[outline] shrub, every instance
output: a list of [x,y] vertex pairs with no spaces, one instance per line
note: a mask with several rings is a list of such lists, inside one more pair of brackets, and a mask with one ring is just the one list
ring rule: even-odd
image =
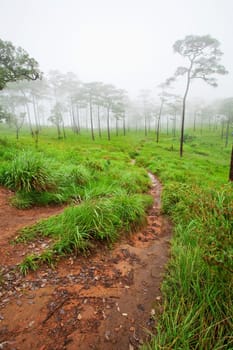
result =
[[24,151],[14,158],[14,159],[4,170],[1,177],[3,179],[4,176],[3,184],[13,190],[18,191],[22,191],[29,192],[33,191],[42,192],[50,189],[54,187],[54,183],[53,181],[51,172],[49,171],[49,167],[46,161],[44,161],[40,155],[29,151]]

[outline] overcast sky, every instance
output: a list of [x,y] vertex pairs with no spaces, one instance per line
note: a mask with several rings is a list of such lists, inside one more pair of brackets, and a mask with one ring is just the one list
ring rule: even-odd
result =
[[39,62],[42,71],[47,72],[52,69],[57,69],[63,72],[74,71],[82,81],[101,81],[114,84],[118,87],[127,89],[133,96],[139,89],[153,89],[167,78],[172,75],[178,65],[183,64],[183,60],[173,53],[172,45],[177,39],[182,39],[189,34],[204,35],[209,34],[221,42],[221,48],[224,53],[222,62],[229,72],[228,76],[220,77],[218,88],[208,87],[202,82],[195,82],[192,87],[192,96],[197,96],[211,98],[233,96],[233,0],[0,0],[0,39],[12,41],[16,46],[21,46]]

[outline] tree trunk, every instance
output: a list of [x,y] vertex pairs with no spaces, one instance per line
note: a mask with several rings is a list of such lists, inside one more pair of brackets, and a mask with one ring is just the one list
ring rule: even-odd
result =
[[160,124],[160,118],[158,117],[157,121],[156,136],[156,141],[158,144],[159,140],[159,136]]
[[193,130],[195,133],[196,129],[196,111],[194,114],[194,119]]
[[202,135],[203,131],[203,115],[201,115],[201,127],[200,132]]
[[230,166],[229,177],[229,181],[233,181],[233,144],[232,144],[231,159]]
[[98,127],[99,138],[103,137],[102,136],[101,130],[100,115],[100,108],[98,104],[97,106],[97,113]]
[[39,124],[37,111],[35,98],[33,94],[32,96],[33,108],[35,121],[36,129],[37,130],[39,130]]
[[59,124],[55,125],[57,126],[57,129],[58,139],[62,138],[61,137],[61,133],[60,126]]
[[41,132],[42,127],[41,129],[41,123],[39,110],[38,101],[39,100],[35,99],[36,105],[37,117],[38,127]]
[[214,131],[218,129],[218,121],[216,116],[215,119],[213,130]]
[[115,124],[116,128],[116,136],[119,136],[118,127],[118,118],[116,118],[116,126]]
[[123,121],[123,135],[126,136],[126,131],[125,120],[125,116],[124,114]]
[[72,102],[72,99],[70,105],[71,122],[72,128],[75,133],[78,133],[78,129],[76,124],[74,110],[74,106]]
[[144,128],[145,132],[144,133],[146,137],[147,135],[147,120],[146,115],[145,113],[144,124]]
[[91,133],[92,139],[93,141],[95,140],[94,131],[93,124],[93,120],[92,105],[92,99],[90,95],[89,105],[90,109],[90,117],[91,129]]
[[223,120],[221,123],[221,138],[223,141],[224,133],[224,125],[225,127],[224,123],[225,124]]
[[175,111],[174,118],[173,131],[173,137],[177,136],[176,135],[176,113]]
[[38,148],[39,134],[39,129],[36,129],[34,133],[35,137],[35,147]]
[[230,119],[228,116],[226,131],[225,148],[226,147],[228,146],[229,133]]
[[80,126],[80,113],[78,103],[76,106],[77,123],[77,133],[80,134],[81,127]]
[[110,106],[108,106],[107,109],[107,129],[108,139],[110,142],[110,137],[111,139],[110,134]]
[[160,124],[160,120],[161,118],[162,112],[164,101],[162,100],[161,102],[160,109],[157,121],[157,125],[156,136],[156,141],[158,144],[159,140]]
[[62,128],[63,134],[63,138],[66,139],[66,134],[65,129],[64,120],[62,120]]
[[184,95],[183,104],[182,112],[181,129],[180,146],[180,157],[184,156],[183,155],[183,151],[184,135],[184,129],[185,113],[186,103],[186,99],[187,93],[185,97]]
[[[33,137],[33,131],[31,119],[30,110],[28,103],[29,102],[25,102],[24,104],[27,112],[28,117],[28,121],[31,134]],[[25,98],[26,99],[27,97],[25,93],[21,88],[20,90],[21,92]]]
[[88,107],[85,108],[86,113],[86,117],[85,115],[86,121],[86,130],[88,131],[89,130],[88,117]]
[[26,111],[27,109],[28,120],[30,131],[30,132],[32,136],[32,138],[34,133],[31,120],[30,109],[27,102],[26,104],[25,102]]
[[193,62],[192,60],[189,69],[187,73],[187,81],[185,93],[183,98],[182,111],[181,129],[180,146],[180,157],[184,156],[183,155],[183,151],[184,135],[184,125],[185,119],[186,101],[189,89],[191,77],[190,79],[190,76],[193,64]]

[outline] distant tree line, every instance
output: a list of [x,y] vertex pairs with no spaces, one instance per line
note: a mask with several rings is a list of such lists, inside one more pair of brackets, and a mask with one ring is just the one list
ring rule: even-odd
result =
[[[195,79],[200,79],[213,86],[217,86],[216,74],[227,74],[226,68],[219,63],[223,53],[219,50],[220,42],[208,35],[202,36],[188,35],[182,40],[177,40],[173,46],[174,52],[179,54],[187,60],[188,64],[177,68],[175,75],[159,85],[159,93],[156,99],[150,90],[141,90],[137,100],[131,102],[126,91],[115,87],[114,85],[101,82],[81,82],[75,74],[71,72],[64,74],[56,70],[49,72],[48,76],[43,76],[35,59],[30,57],[24,49],[15,47],[11,42],[0,40],[0,121],[4,121],[15,128],[17,139],[23,125],[27,123],[37,146],[39,134],[43,125],[53,124],[56,128],[58,138],[66,138],[66,126],[70,126],[77,135],[81,133],[82,128],[90,131],[93,142],[98,134],[101,139],[103,130],[107,130],[107,137],[109,141],[114,128],[117,136],[121,126],[124,136],[129,127],[139,130],[143,128],[146,137],[149,132],[153,132],[158,143],[161,129],[175,138],[179,129],[180,141],[180,156],[183,156],[183,145],[185,141],[185,123],[187,108],[187,99],[191,81]],[[220,125],[221,131],[221,137],[225,139],[225,146],[228,145],[233,125],[233,97],[215,102],[210,106],[200,103],[189,104],[189,128],[191,120],[190,115],[193,110],[193,131],[195,132],[198,126],[201,131],[208,124],[209,129],[216,130]],[[186,80],[183,98],[169,92],[170,85],[176,81],[182,75]],[[230,175],[231,181],[233,176],[231,167]]]

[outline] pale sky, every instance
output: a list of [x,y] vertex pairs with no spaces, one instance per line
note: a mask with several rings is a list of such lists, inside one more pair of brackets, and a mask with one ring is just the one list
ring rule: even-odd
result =
[[[229,72],[228,76],[218,77],[219,84],[218,88],[209,87],[202,82],[193,83],[191,95],[209,98],[233,96],[233,0],[0,0],[0,39],[12,41],[15,46],[21,46],[33,57],[38,61],[41,69],[45,73],[52,69],[57,69],[64,73],[68,71],[74,71],[82,81],[100,81],[113,84],[120,88],[124,88],[135,96],[140,89],[155,89],[157,85],[173,74],[177,66],[185,63],[178,55],[173,53],[172,46],[176,40],[181,39],[190,34],[201,35],[209,34],[221,42],[221,49],[224,53],[222,62]],[[178,89],[174,88],[174,93],[183,91],[181,83]]]

